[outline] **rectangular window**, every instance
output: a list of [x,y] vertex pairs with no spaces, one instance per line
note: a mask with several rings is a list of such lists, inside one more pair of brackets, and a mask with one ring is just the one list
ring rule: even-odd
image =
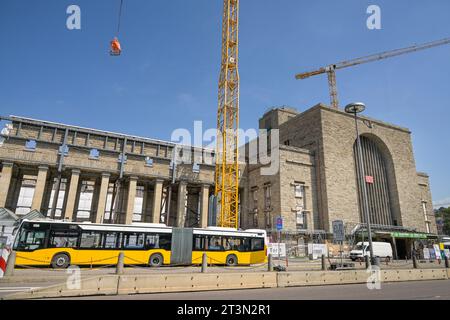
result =
[[240,238],[230,238],[228,239],[231,249],[229,250],[234,250],[239,251],[242,244],[242,239]]
[[254,190],[253,188],[251,192],[252,194],[253,206],[253,210],[254,210],[258,208],[258,190],[256,187]]
[[223,248],[221,237],[219,236],[212,236],[208,237],[208,249],[206,250],[213,251],[224,251],[224,246]]
[[20,190],[18,199],[15,213],[18,215],[24,215],[30,212],[31,210],[32,202],[35,190],[35,187],[37,178],[36,177],[28,176],[31,178],[25,178],[24,176]]
[[138,185],[136,189],[136,194],[134,203],[133,216],[133,221],[136,222],[141,222],[142,220],[142,216],[144,205],[144,197],[145,187],[140,185]]
[[[58,196],[57,202],[55,210],[55,217],[61,217],[64,201],[67,184],[67,179],[61,179]],[[48,215],[52,212],[53,206],[54,197],[56,192],[57,183],[57,179],[55,177],[50,197],[48,209]]]
[[303,211],[298,211],[296,214],[296,218],[297,230],[304,230],[308,228],[308,224],[307,213]]
[[233,250],[233,243],[232,238],[223,236],[222,239],[222,244],[224,251],[228,251]]
[[28,151],[35,151],[37,146],[37,142],[34,140],[27,140],[25,144],[25,150]]
[[194,163],[193,165],[192,172],[195,173],[199,173],[200,171],[200,165],[198,163]]
[[298,198],[303,198],[304,196],[304,186],[305,188],[304,184],[295,184],[295,197]]
[[120,233],[113,232],[109,232],[104,234],[104,246],[102,246],[106,249],[116,249],[120,247]]
[[246,252],[251,251],[251,238],[241,238],[240,240],[240,244],[238,248],[238,251],[242,252]]
[[146,157],[145,160],[145,165],[149,167],[152,167],[154,162],[152,158],[148,157]]
[[237,251],[241,251],[246,250],[242,247],[243,241],[243,239],[241,238],[229,237],[223,237],[223,245],[225,250],[227,251],[232,250]]
[[297,225],[303,225],[304,223],[304,215],[302,211],[297,211],[296,214],[296,221]]
[[78,238],[78,234],[77,232],[55,231],[51,231],[50,238],[49,247],[56,248],[73,248],[77,247]]
[[193,250],[196,251],[201,251],[205,250],[205,245],[206,237],[204,236],[198,235],[194,235],[194,239]]
[[154,249],[159,249],[160,247],[160,240],[159,234],[147,234],[146,236],[145,245],[145,249],[149,250]]
[[266,184],[264,187],[264,200],[265,210],[270,210],[271,206],[271,186],[270,184]]
[[159,245],[161,249],[170,250],[171,250],[171,245],[172,235],[170,234],[160,234],[159,237],[159,241],[160,245]]
[[[109,221],[111,213],[112,200],[114,191],[114,183],[110,183],[108,189],[105,212],[104,221]],[[114,219],[114,217],[112,217],[112,222]]]
[[251,251],[259,251],[264,250],[264,239],[257,238],[253,238],[251,242]]
[[83,232],[81,236],[80,244],[80,248],[87,249],[96,249],[101,248],[101,233],[97,232]]
[[89,159],[96,160],[98,160],[100,156],[100,154],[98,150],[96,149],[92,149],[90,150]]
[[144,248],[144,234],[138,233],[133,233],[131,234],[124,234],[124,243],[123,248],[126,249],[140,249]]
[[95,181],[90,181],[84,180],[83,182],[82,180],[81,191],[79,196],[79,200],[77,213],[76,218],[87,219],[90,217],[93,198],[95,183]]

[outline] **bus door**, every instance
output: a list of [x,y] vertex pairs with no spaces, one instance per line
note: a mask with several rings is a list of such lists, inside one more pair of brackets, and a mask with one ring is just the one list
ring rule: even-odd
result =
[[193,228],[172,228],[172,236],[171,259],[171,265],[188,265],[192,263],[192,256],[193,234]]

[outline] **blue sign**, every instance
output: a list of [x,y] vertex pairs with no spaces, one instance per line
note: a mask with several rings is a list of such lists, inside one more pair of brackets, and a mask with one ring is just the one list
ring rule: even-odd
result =
[[282,217],[277,217],[276,223],[277,231],[279,231],[283,229],[283,221]]

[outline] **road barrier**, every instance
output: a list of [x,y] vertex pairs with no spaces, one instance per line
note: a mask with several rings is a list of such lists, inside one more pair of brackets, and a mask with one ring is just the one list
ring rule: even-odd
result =
[[277,286],[277,282],[276,273],[261,273],[238,273],[204,274],[176,274],[166,275],[162,274],[144,275],[123,275],[119,277],[118,284],[118,294],[137,294],[146,293],[169,292],[197,291],[218,290],[242,289],[263,288],[272,288]]
[[105,276],[101,276],[84,279],[81,279],[77,287],[69,285],[67,282],[60,284],[47,287],[34,289],[27,291],[14,294],[1,298],[6,300],[13,299],[13,300],[22,299],[35,299],[69,297],[89,296],[96,295],[117,295],[117,276],[113,275],[107,275]]
[[57,285],[14,294],[1,298],[5,299],[29,299],[107,295],[175,292],[244,289],[307,286],[354,284],[362,284],[372,280],[375,274],[381,283],[386,282],[416,281],[425,280],[445,280],[450,279],[450,269],[421,269],[381,270],[370,271],[366,270],[332,271],[262,272],[210,273],[201,273],[167,274],[115,275],[99,276],[80,280],[78,287],[68,282]]
[[7,264],[8,258],[10,255],[10,250],[9,248],[5,248],[0,251],[1,252],[0,259],[0,278],[2,278],[5,274],[6,276]]

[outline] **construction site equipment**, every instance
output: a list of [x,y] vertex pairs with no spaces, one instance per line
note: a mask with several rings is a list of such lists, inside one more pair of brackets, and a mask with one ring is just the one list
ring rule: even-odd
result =
[[327,73],[328,79],[329,89],[331,105],[334,109],[339,107],[336,79],[336,70],[385,59],[409,53],[427,49],[443,45],[450,44],[450,38],[445,38],[445,39],[434,41],[419,45],[415,45],[408,47],[380,53],[333,64],[311,71],[298,74],[294,77],[298,80],[303,79],[322,74]]
[[219,81],[218,104],[217,127],[216,161],[215,182],[215,194],[217,198],[218,208],[218,226],[237,228],[238,224],[239,197],[238,192],[239,188],[238,147],[239,99],[238,45],[239,0],[224,0],[222,34],[222,47],[221,68]]
[[112,41],[110,43],[110,55],[113,56],[119,56],[121,53],[121,46],[119,41],[118,38],[120,32],[121,20],[123,4],[123,0],[120,0],[119,12],[118,21],[117,31],[116,35]]

